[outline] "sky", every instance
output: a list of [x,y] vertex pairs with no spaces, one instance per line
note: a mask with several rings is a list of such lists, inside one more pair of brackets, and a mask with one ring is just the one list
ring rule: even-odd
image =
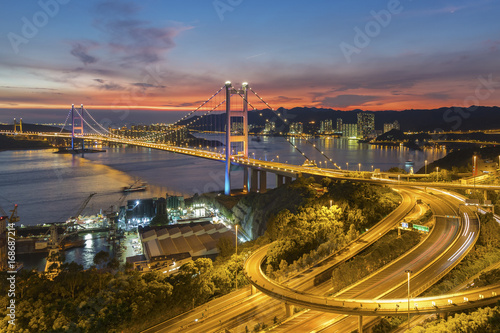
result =
[[500,19],[500,1],[488,0],[429,1],[419,0],[360,1],[230,0],[150,0],[136,1],[114,0],[47,0],[31,1],[3,0],[0,5],[0,121],[15,114],[51,119],[64,118],[71,104],[84,104],[88,110],[192,110],[230,80],[235,86],[246,82],[274,107],[323,107],[341,110],[396,110],[477,105],[500,106]]

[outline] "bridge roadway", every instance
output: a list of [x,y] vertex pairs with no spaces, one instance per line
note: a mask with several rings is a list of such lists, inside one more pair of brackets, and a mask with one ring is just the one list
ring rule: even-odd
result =
[[[234,156],[231,162],[233,164],[248,167],[259,170],[290,177],[311,176],[318,176],[351,181],[393,186],[417,186],[441,188],[454,189],[498,190],[500,190],[500,185],[467,184],[444,182],[417,182],[371,177],[366,178],[349,176],[354,172],[344,170],[326,169],[315,167],[307,167],[295,165]],[[87,134],[81,138],[88,140],[111,142],[131,145],[177,153],[196,157],[225,162],[225,155],[220,153],[202,150],[194,148],[185,148],[164,144],[154,143],[132,139]],[[11,131],[3,131],[2,134],[31,135],[36,135],[42,137],[54,137],[71,138],[71,133],[15,133]],[[368,176],[372,173],[366,172],[362,175]],[[401,175],[402,178],[407,178],[409,175]]]

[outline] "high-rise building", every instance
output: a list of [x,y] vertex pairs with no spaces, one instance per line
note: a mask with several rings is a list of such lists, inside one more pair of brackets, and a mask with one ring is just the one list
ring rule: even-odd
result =
[[357,138],[358,136],[358,128],[357,124],[353,124],[345,123],[342,126],[342,135],[343,137],[352,138]]
[[396,120],[392,123],[384,123],[384,129],[383,133],[385,133],[391,131],[393,129],[395,129],[400,130],[400,126],[398,121]]
[[342,132],[342,125],[343,121],[342,118],[337,118],[336,121],[336,128],[337,132]]
[[270,133],[274,132],[276,128],[275,123],[276,122],[269,121],[271,122],[266,122],[264,130],[265,133]]
[[303,132],[303,124],[300,122],[295,122],[290,124],[290,129],[289,133],[292,134],[302,134]]
[[320,133],[325,134],[330,134],[333,132],[332,121],[333,120],[329,119],[320,122]]
[[375,123],[374,118],[375,118],[373,113],[361,112],[357,114],[358,137],[363,138],[367,138],[372,136],[375,129]]

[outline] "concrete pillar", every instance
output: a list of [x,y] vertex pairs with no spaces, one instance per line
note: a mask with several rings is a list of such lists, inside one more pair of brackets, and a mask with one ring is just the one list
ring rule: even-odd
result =
[[249,180],[248,167],[244,167],[243,170],[244,171],[243,178],[243,192],[248,193],[249,187]]
[[292,182],[292,177],[286,176],[284,178],[284,183],[288,185],[289,184]]
[[276,185],[277,187],[281,187],[284,183],[284,176],[279,174],[276,174]]
[[260,181],[259,192],[262,193],[266,193],[267,189],[267,173],[268,172],[260,170]]
[[361,316],[359,316],[358,325],[358,333],[363,333],[363,317]]
[[252,295],[256,294],[257,290],[255,286],[253,285],[251,285],[251,295]]
[[286,318],[292,317],[290,316],[293,316],[294,312],[294,305],[293,305],[286,303],[285,302]]
[[258,175],[259,171],[257,169],[253,169],[252,167],[251,172],[251,182],[250,191],[256,193],[258,189]]

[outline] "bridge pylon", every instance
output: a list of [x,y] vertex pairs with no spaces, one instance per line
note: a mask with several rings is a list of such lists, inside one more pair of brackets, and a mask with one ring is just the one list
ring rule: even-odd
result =
[[[243,83],[241,89],[234,89],[230,81],[225,82],[226,94],[226,159],[225,182],[225,195],[231,195],[231,180],[230,176],[231,166],[231,159],[235,156],[246,158],[248,158],[248,83]],[[243,106],[241,110],[233,110],[231,107],[231,95],[237,94],[243,97]],[[244,172],[244,191],[248,191],[248,168]]]
[[19,127],[19,132],[21,133],[23,132],[22,127],[22,118],[20,118],[19,123],[16,122],[16,118],[14,118],[14,132],[18,132],[17,128],[18,129]]
[[[71,149],[74,150],[74,145],[75,135],[79,135],[83,136],[84,135],[84,131],[83,108],[83,104],[81,104],[81,113],[78,113],[74,106],[74,104],[72,104],[71,114],[72,120],[72,130]],[[82,153],[84,150],[84,140],[82,137]]]

